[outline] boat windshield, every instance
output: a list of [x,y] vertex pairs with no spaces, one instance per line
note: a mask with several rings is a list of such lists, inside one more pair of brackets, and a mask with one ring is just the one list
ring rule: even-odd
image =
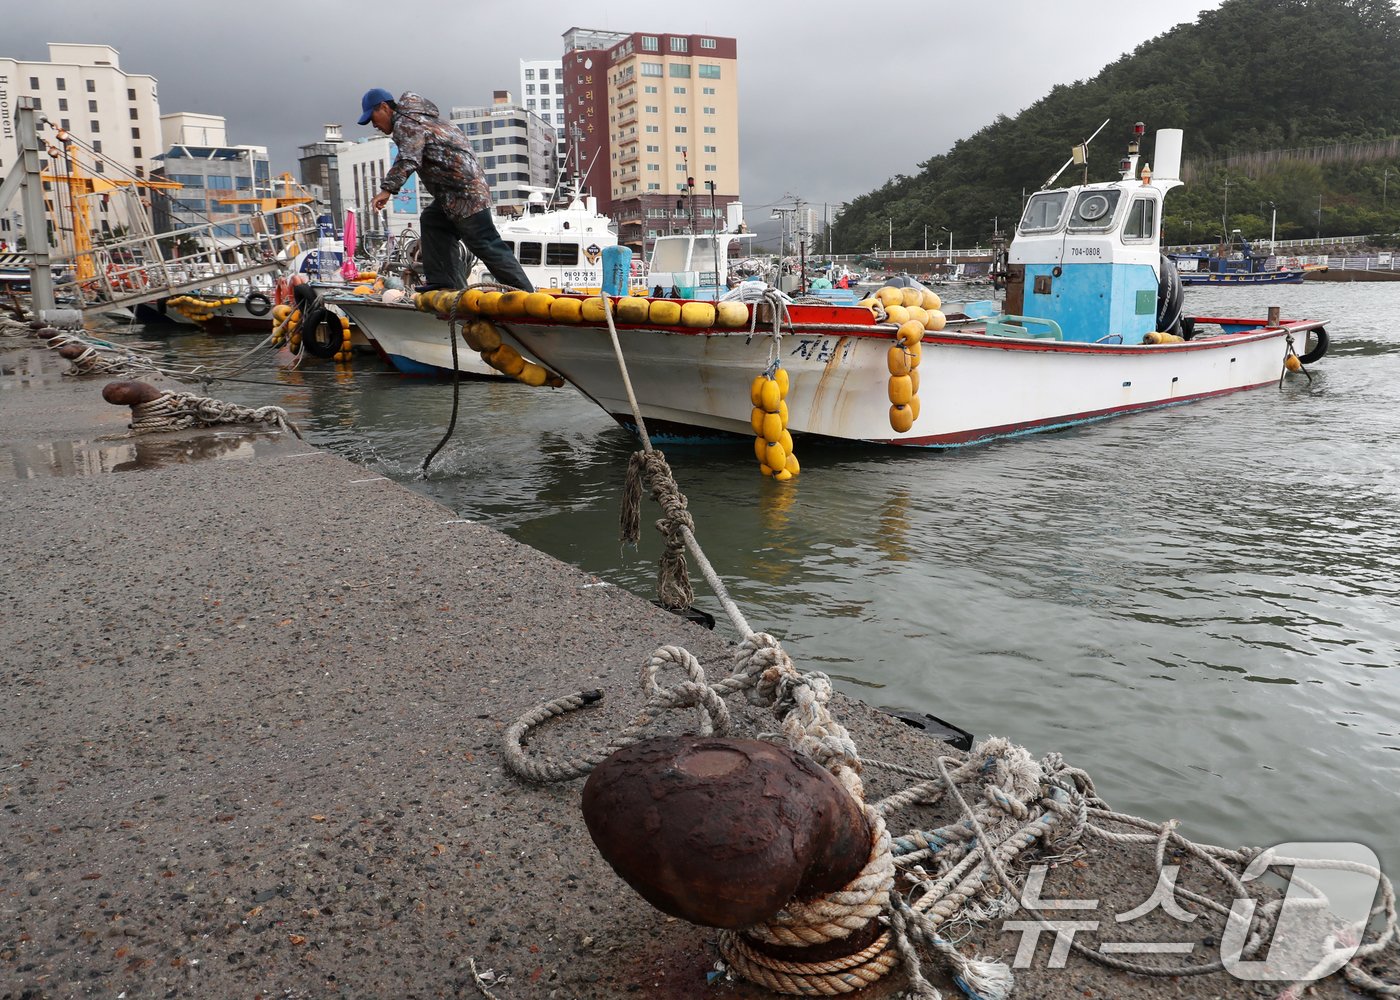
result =
[[1058,228],[1062,222],[1069,195],[1069,191],[1061,191],[1039,192],[1031,196],[1027,203],[1019,228],[1022,233],[1052,231]]
[[1081,191],[1078,197],[1068,227],[1069,231],[1104,231],[1111,227],[1121,192],[1115,189]]

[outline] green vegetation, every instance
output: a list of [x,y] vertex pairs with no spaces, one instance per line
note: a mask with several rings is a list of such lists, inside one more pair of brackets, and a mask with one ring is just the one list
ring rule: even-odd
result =
[[[1147,123],[1142,160],[1152,161],[1152,135],[1159,127],[1184,129],[1186,165],[1201,164],[1187,185],[1168,196],[1164,224],[1167,243],[1210,242],[1218,237],[1228,207],[1228,226],[1251,238],[1268,237],[1275,212],[1278,239],[1396,232],[1400,227],[1400,155],[1362,151],[1342,160],[1287,160],[1262,168],[1225,165],[1224,158],[1259,151],[1380,142],[1400,135],[1400,18],[1390,0],[1227,0],[1222,6],[1147,42],[1088,80],[1060,86],[1012,119],[1000,114],[993,123],[922,164],[917,176],[900,175],[852,201],[832,226],[836,252],[852,253],[888,245],[892,219],[894,248],[923,246],[925,225],[951,228],[959,245],[988,244],[995,217],[1008,230],[1019,216],[1024,196],[1036,190],[1107,117],[1112,120],[1089,149],[1089,180],[1114,179],[1133,122]],[[1063,187],[1082,179],[1081,168],[1071,166],[1056,184]]]

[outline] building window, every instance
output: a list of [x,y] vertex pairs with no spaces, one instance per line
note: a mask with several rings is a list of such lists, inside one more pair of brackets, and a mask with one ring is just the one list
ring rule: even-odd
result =
[[525,89],[527,95],[534,95],[536,91],[534,84],[527,84]]
[[671,63],[669,66],[669,75],[674,78],[689,78],[691,74],[689,65],[682,63]]
[[527,109],[534,110],[536,107],[536,103],[535,99],[531,98],[527,98],[526,103]]
[[650,153],[655,153],[659,152],[659,146],[651,145],[650,144],[646,146],[646,151]]
[[535,78],[535,69],[526,69],[524,77],[526,81],[533,81]]
[[704,167],[705,172],[717,172],[717,166],[712,164],[706,164]]
[[713,49],[717,48],[716,40],[711,38],[700,38],[700,48],[705,49]]
[[129,108],[129,118],[132,120],[137,120],[138,116],[137,109],[135,108]]
[[56,78],[56,89],[60,91],[66,90],[66,83],[65,79],[60,77],[61,78]]
[[97,161],[95,164],[95,171],[100,174],[105,172],[105,164],[101,161]]
[[649,124],[645,126],[645,131],[648,133],[654,133],[659,132],[659,125]]
[[42,110],[42,104],[41,99],[36,97],[37,98],[32,98],[33,104],[33,108],[36,110]]
[[129,88],[127,92],[128,100],[133,102],[137,100],[136,91],[134,88]]
[[95,93],[96,89],[94,80],[89,79],[85,82],[87,92],[91,93]]
[[705,134],[716,134],[716,127],[712,126],[705,126],[703,130]]
[[551,92],[550,88],[550,84],[546,83],[539,84],[539,93],[543,95]]
[[98,109],[97,101],[93,100],[88,100],[88,109],[90,113],[97,113]]
[[68,111],[68,103],[66,98],[59,98],[58,101],[58,111]]
[[698,75],[700,78],[713,79],[721,79],[721,67],[716,64],[705,64],[701,63],[698,67]]
[[670,39],[670,51],[674,53],[686,53],[689,51],[688,44],[688,38],[672,36]]
[[139,159],[143,155],[141,146],[134,146],[133,149],[133,156]]
[[641,75],[644,77],[660,77],[664,75],[663,65],[660,63],[641,62]]
[[659,113],[659,106],[647,105],[645,109],[647,113]]
[[678,115],[687,114],[686,106],[673,106],[673,113]]
[[674,132],[678,133],[683,134],[687,132],[687,126],[674,126]]
[[654,85],[648,85],[644,87],[644,92],[650,94],[654,94],[658,93],[658,87]]
[[[555,109],[563,109],[565,105],[564,98],[560,97],[555,99]],[[563,116],[561,115],[558,119],[559,123],[563,124]]]
[[62,118],[60,121],[60,128],[67,130],[71,130],[70,120],[66,118]]
[[643,36],[641,40],[641,46],[643,51],[647,51],[654,52],[659,51],[659,41],[657,37],[653,36]]
[[673,87],[673,94],[682,95],[686,94],[686,88],[682,86]]
[[562,80],[563,76],[563,71],[562,67],[556,67],[553,71],[554,78],[557,80]]
[[659,171],[661,168],[659,164],[653,163],[648,163],[647,166],[648,171]]
[[709,153],[716,153],[716,146],[707,146],[703,147],[704,152]]
[[716,114],[716,109],[713,107],[703,107],[703,113],[707,115],[712,115]]
[[140,132],[139,128],[133,127],[131,130],[131,135],[132,139],[140,139]]
[[[654,190],[658,191],[661,189],[661,185],[658,183],[648,183],[647,188],[648,191],[652,191]],[[654,231],[651,235],[655,235]]]
[[102,153],[102,145],[101,140],[95,140],[92,145],[95,153]]
[[100,122],[97,120],[90,120],[90,131],[95,134],[100,131]]

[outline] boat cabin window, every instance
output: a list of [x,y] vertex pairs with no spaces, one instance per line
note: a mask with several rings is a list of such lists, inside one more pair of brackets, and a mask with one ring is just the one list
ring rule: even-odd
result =
[[1069,231],[1103,231],[1111,227],[1121,192],[1115,189],[1081,191],[1076,201],[1068,226]]
[[571,243],[548,243],[546,253],[546,264],[551,265],[571,267],[578,265],[579,255],[579,248],[577,244]]
[[1069,191],[1040,192],[1032,195],[1028,201],[1020,225],[1020,231],[1024,233],[1053,231],[1061,225],[1068,202]]
[[521,265],[539,265],[542,261],[542,244],[535,242],[528,242],[522,241],[517,252],[517,259]]
[[1154,239],[1156,235],[1156,201],[1149,197],[1139,197],[1131,201],[1123,231],[1124,241],[1149,240]]
[[685,238],[677,239],[658,239],[653,248],[650,266],[652,270],[662,272],[687,271],[689,243]]

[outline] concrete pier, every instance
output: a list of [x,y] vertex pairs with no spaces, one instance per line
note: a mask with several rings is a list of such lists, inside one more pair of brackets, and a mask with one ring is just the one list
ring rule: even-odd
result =
[[[603,689],[603,703],[545,727],[530,749],[559,757],[608,742],[642,706],[638,670],[660,644],[685,645],[716,675],[729,663],[725,640],[304,441],[243,427],[127,437],[128,410],[101,401],[102,379],[66,379],[66,363],[35,341],[0,340],[0,566],[0,648],[4,693],[0,727],[0,998],[121,997],[772,997],[748,982],[709,982],[717,932],[662,915],[629,889],[596,854],[579,811],[582,782],[526,786],[502,768],[502,732],[532,704],[578,689]],[[1016,997],[1273,997],[1281,987],[1214,974],[1185,981],[1113,973],[1073,954],[1066,969],[1050,969],[1050,935],[1044,935],[1031,967],[1017,971]],[[1149,897],[1156,882],[1150,851],[1087,841],[1087,853],[1050,871],[1044,896],[1101,899],[1104,925]],[[878,711],[838,695],[834,708],[865,757],[928,766],[943,747]],[[1136,925],[1135,938],[1195,941],[1195,963],[1217,957],[1221,920],[1207,913],[1185,928],[1159,911]],[[1011,962],[1022,936],[994,923],[967,938],[966,950]],[[730,699],[746,734],[772,727],[754,708]],[[867,777],[871,799],[892,793],[903,781],[872,769]],[[894,997],[904,985],[898,973],[858,996]],[[685,732],[695,720],[689,711],[664,720],[657,732]],[[956,817],[948,803],[919,817],[929,829]],[[1317,997],[1352,997],[1337,976],[1317,988]],[[957,706],[919,706],[956,722]],[[235,385],[211,393],[237,403]],[[1400,971],[1393,949],[1379,965]]]

